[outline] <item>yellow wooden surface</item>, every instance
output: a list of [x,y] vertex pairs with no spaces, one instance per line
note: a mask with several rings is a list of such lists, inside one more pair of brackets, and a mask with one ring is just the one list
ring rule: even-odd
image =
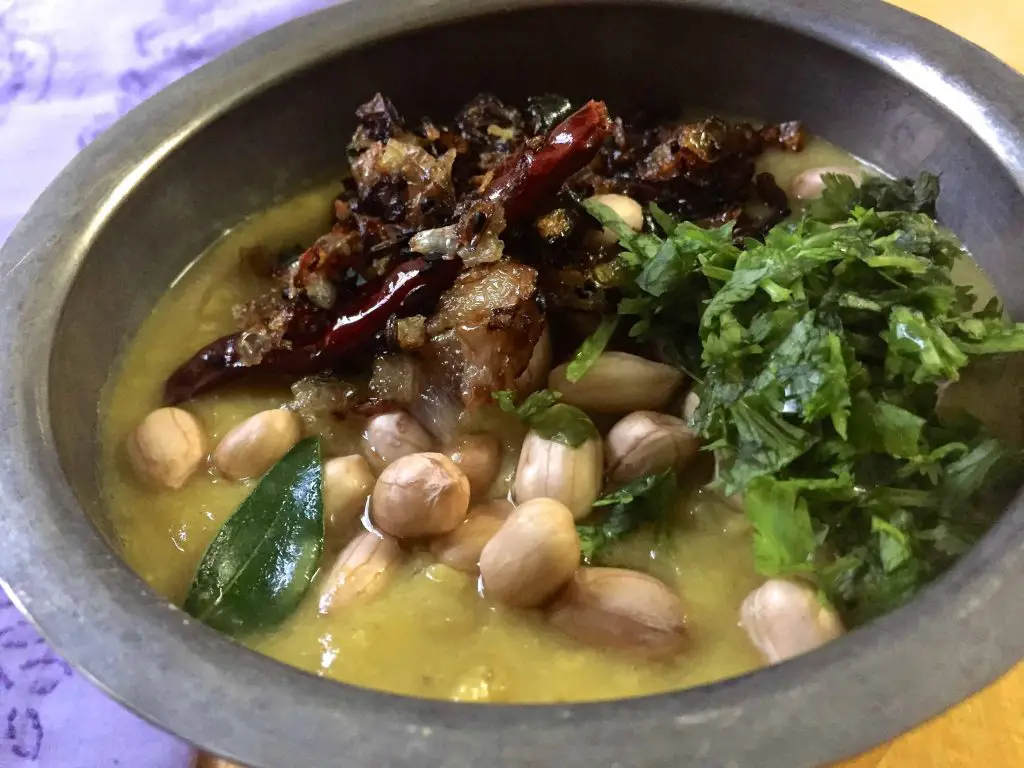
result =
[[[841,764],[835,768],[1012,768],[1024,765],[1024,662],[993,686],[934,720],[889,744]],[[990,51],[1024,72],[1024,0],[891,0],[897,5],[938,22]]]

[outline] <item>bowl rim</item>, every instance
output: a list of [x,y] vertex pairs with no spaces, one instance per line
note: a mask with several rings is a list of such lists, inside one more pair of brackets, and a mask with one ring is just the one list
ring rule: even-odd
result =
[[[61,470],[50,426],[49,381],[50,350],[65,298],[92,242],[114,210],[161,160],[208,124],[256,94],[333,54],[416,29],[471,17],[550,6],[545,0],[346,0],[257,37],[200,69],[140,106],[84,150],[46,190],[0,250],[0,524],[8,534],[0,567],[11,598],[65,657],[103,691],[154,723],[208,750],[257,768],[333,764],[342,753],[356,765],[423,765],[670,765],[689,755],[697,765],[807,765],[853,754],[905,730],[988,684],[1020,659],[1024,624],[1013,587],[1024,582],[1024,503],[1019,495],[984,540],[911,604],[821,649],[789,663],[693,689],[626,700],[577,704],[481,706],[410,698],[324,680],[244,649],[192,619],[154,593],[116,556],[79,506]],[[1024,196],[1024,78],[979,48],[932,23],[880,2],[791,0],[578,0],[563,5],[661,5],[741,15],[809,36],[882,67],[946,107],[996,156]]]

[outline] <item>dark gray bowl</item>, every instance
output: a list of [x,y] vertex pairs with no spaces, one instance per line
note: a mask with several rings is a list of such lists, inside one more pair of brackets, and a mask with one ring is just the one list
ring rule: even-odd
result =
[[977,48],[920,19],[869,0],[722,0],[556,3],[533,0],[353,0],[263,36],[184,80],[130,115],[81,154],[41,198],[4,247],[0,266],[0,524],[5,532],[0,570],[27,613],[62,654],[111,694],[165,729],[240,762],[264,768],[434,766],[624,767],[701,765],[795,768],[845,756],[894,736],[984,686],[1022,656],[1024,621],[1018,595],[1024,584],[1024,506],[1016,500],[995,530],[953,570],[908,607],[803,658],[756,674],[685,692],[598,704],[554,706],[477,706],[402,698],[324,681],[246,651],[167,604],[125,567],[107,541],[95,473],[97,396],[121,349],[172,278],[228,225],[342,169],[353,107],[380,88],[408,114],[444,114],[481,88],[515,99],[543,89],[626,104],[705,105],[771,119],[800,118],[828,138],[890,171],[941,170],[946,190],[942,215],[974,251],[1019,319],[1024,310],[1024,80]]

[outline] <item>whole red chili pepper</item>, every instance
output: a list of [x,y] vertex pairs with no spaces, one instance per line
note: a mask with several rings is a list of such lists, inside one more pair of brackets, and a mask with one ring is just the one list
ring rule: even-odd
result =
[[485,199],[503,204],[506,221],[512,222],[535,210],[557,192],[568,178],[591,162],[610,133],[612,126],[605,103],[591,100],[581,108],[557,125],[533,148],[529,142],[510,156],[497,170],[493,179],[484,194]]
[[[463,266],[459,260],[432,262],[417,258],[398,265],[384,279],[367,283],[335,316],[322,336],[311,344],[269,350],[256,361],[246,360],[239,350],[242,333],[227,335],[200,350],[169,377],[165,385],[165,402],[174,405],[221,385],[259,374],[302,376],[326,370],[339,364],[347,355],[369,344],[376,334],[384,328],[391,316],[404,316],[431,309],[441,294],[451,286]],[[510,156],[499,169],[483,196],[487,200],[504,206],[506,222],[513,222],[531,213],[556,192],[571,175],[589,164],[612,129],[605,103],[590,101],[541,139],[533,139]]]
[[198,352],[169,377],[165,385],[164,400],[169,404],[176,404],[221,385],[258,372],[270,375],[304,376],[335,367],[349,354],[369,345],[391,316],[406,316],[432,307],[442,292],[448,288],[461,270],[461,264],[455,261],[427,262],[423,259],[415,259],[399,265],[386,277],[366,283],[316,341],[308,345],[268,350],[256,363],[245,360],[239,349],[242,334],[236,333],[220,338]]

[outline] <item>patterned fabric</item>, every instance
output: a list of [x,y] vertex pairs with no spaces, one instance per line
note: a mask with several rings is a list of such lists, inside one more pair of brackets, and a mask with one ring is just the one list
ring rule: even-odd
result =
[[[2,242],[34,199],[74,154],[126,112],[182,75],[246,39],[293,17],[330,5],[332,0],[29,0],[0,0],[0,238]],[[92,687],[40,639],[6,596],[0,591],[0,768],[186,768],[194,757],[191,748],[140,721]]]

